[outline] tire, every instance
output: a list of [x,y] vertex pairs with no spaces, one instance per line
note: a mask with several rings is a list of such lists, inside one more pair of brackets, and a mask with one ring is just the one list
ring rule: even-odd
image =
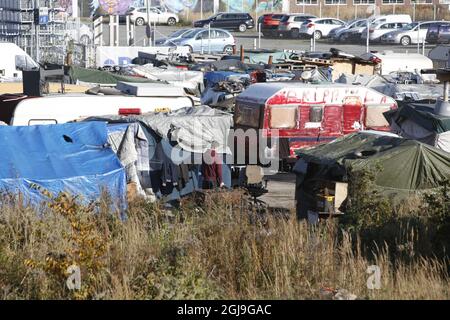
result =
[[193,53],[193,48],[189,45],[184,46],[187,47],[189,52],[189,53]]
[[410,45],[411,44],[411,40],[409,36],[403,36],[400,40],[400,44],[404,46]]
[[313,36],[315,40],[318,40],[322,38],[322,35],[321,31],[314,31],[314,32]]
[[338,41],[338,42],[342,42],[346,41],[345,37],[342,33],[340,36],[339,34]]
[[245,32],[247,30],[247,26],[244,24],[240,24],[238,28],[240,32]]
[[299,38],[300,35],[299,30],[300,29],[292,29],[290,32],[290,37],[295,39]]
[[139,17],[139,19],[138,17],[135,21],[136,26],[142,26],[146,23],[145,22],[144,18]]
[[176,23],[176,19],[172,17],[170,17],[167,22],[167,25],[170,26],[174,26]]
[[210,25],[211,24],[205,24],[201,27],[208,29]]
[[223,53],[230,55],[233,53],[233,46],[229,45],[226,45],[223,50]]

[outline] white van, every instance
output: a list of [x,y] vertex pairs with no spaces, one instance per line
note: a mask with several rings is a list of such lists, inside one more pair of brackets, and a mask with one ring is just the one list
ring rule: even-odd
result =
[[392,14],[390,15],[372,16],[368,18],[371,25],[376,25],[387,22],[387,23],[391,22],[400,23],[411,23],[412,21],[411,16],[407,14]]
[[26,70],[30,71],[39,69],[39,65],[24,51],[14,43],[2,42],[0,44],[0,81],[22,81],[22,70]]
[[119,95],[65,94],[50,95],[42,97],[31,98],[20,101],[15,108],[10,124],[16,126],[22,126],[64,123],[84,119],[90,117],[109,115],[133,115],[151,112],[168,112],[182,108],[194,106],[194,100],[185,94],[183,89],[164,84],[151,83],[149,84],[133,84],[121,83],[122,88],[138,95],[127,95],[123,94]]

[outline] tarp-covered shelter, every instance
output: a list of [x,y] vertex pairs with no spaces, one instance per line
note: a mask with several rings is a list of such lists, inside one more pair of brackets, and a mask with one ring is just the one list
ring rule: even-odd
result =
[[0,181],[0,191],[16,194],[21,194],[26,202],[37,205],[47,199],[34,185],[41,187],[56,196],[59,192],[65,192],[78,196],[87,201],[98,199],[104,190],[109,193],[118,209],[123,209],[126,205],[126,189],[125,172],[117,157],[107,143],[108,138],[106,124],[98,122],[34,126],[0,126]]
[[88,121],[104,121],[108,123],[109,141],[120,160],[126,171],[128,189],[134,195],[141,196],[151,200],[158,198],[168,201],[174,200],[200,189],[203,181],[201,174],[202,158],[203,154],[213,149],[220,155],[223,161],[221,165],[221,179],[225,186],[231,187],[231,169],[226,163],[226,154],[230,152],[228,148],[228,139],[229,131],[232,125],[232,115],[206,106],[193,108],[184,108],[178,111],[167,113],[148,113],[140,115],[118,116],[105,116],[85,119]]
[[297,178],[296,189],[297,211],[299,217],[306,217],[308,212],[316,210],[317,198],[321,192],[320,187],[325,182],[341,182],[348,183],[348,175],[350,168],[353,172],[374,169],[376,173],[374,184],[381,193],[387,195],[395,195],[396,199],[438,188],[446,179],[450,179],[450,154],[441,150],[414,140],[404,139],[395,135],[386,133],[382,134],[373,132],[360,132],[347,135],[337,139],[327,144],[323,144],[298,151],[299,159],[294,168]]
[[400,102],[398,110],[393,110],[385,113],[385,116],[391,127],[391,131],[396,133],[405,138],[417,140],[436,147],[445,151],[450,152],[450,117],[434,114],[435,103],[419,102]]

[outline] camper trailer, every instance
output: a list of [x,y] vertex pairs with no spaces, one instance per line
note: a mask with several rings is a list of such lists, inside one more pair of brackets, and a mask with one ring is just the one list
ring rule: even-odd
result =
[[331,84],[323,84],[317,85],[292,82],[287,83],[262,83],[254,84],[237,97],[234,118],[235,129],[261,129],[266,136],[280,138],[280,159],[295,158],[295,151],[300,148],[320,143],[331,141],[343,135],[362,130],[374,130],[389,131],[389,125],[383,116],[383,112],[397,108],[395,100],[374,90],[362,86]]
[[114,88],[106,88],[94,90],[89,94],[58,94],[32,98],[22,99],[18,96],[4,99],[0,98],[0,120],[15,126],[21,126],[65,123],[91,117],[107,115],[136,115],[149,112],[170,112],[185,107],[194,106],[194,101],[184,93],[183,88],[175,87],[171,85],[155,83],[141,83],[137,84],[127,83],[120,83]]
[[38,70],[39,66],[28,54],[19,47],[13,43],[5,43],[1,42],[0,45],[0,82],[5,81],[22,81],[22,71]]
[[387,49],[386,51],[365,53],[366,54],[361,55],[361,58],[375,62],[379,63],[379,75],[388,75],[393,72],[409,72],[419,74],[422,69],[429,69],[433,68],[433,63],[431,59],[421,54],[415,53],[396,53]]

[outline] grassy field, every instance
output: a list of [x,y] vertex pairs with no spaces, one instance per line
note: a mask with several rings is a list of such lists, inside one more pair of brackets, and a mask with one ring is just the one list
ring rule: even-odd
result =
[[[237,190],[184,199],[180,210],[166,211],[160,205],[134,201],[129,208],[126,219],[110,212],[107,197],[95,205],[83,206],[76,200],[64,195],[53,197],[39,210],[23,207],[7,196],[2,197],[0,220],[0,299],[182,299],[330,299],[339,291],[354,294],[359,299],[450,299],[448,254],[437,254],[432,247],[423,248],[419,243],[437,241],[440,248],[448,244],[448,232],[444,230],[447,238],[442,240],[424,229],[425,220],[420,224],[404,223],[398,218],[384,221],[377,219],[353,229],[335,220],[312,226],[297,220],[294,214],[280,216],[252,212],[245,194]],[[71,264],[81,267],[81,289],[71,291],[66,287],[67,269]],[[433,197],[426,201],[434,206],[433,215],[443,214],[448,228],[448,201]],[[367,286],[369,275],[366,268],[374,264],[380,268],[380,288],[371,290]],[[368,231],[384,236],[379,243]],[[368,204],[359,205],[358,210],[365,211]],[[435,220],[428,215],[429,223],[437,225]]]

